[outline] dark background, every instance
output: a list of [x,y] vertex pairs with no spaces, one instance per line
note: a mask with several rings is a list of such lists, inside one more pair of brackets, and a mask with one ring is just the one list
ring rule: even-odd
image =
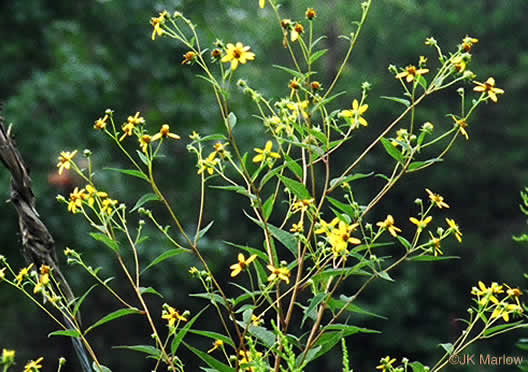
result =
[[[68,194],[70,189],[50,183],[59,151],[88,148],[93,151],[98,181],[113,197],[132,205],[145,190],[142,184],[102,170],[103,166],[124,167],[125,161],[92,125],[108,107],[114,109],[119,123],[138,110],[154,128],[167,121],[184,140],[167,147],[165,159],[158,166],[158,179],[189,230],[193,228],[197,197],[194,159],[184,148],[193,129],[205,135],[223,129],[209,86],[194,75],[200,72],[196,66],[180,66],[185,49],[164,37],[152,43],[149,19],[164,9],[181,11],[198,25],[202,44],[212,44],[216,38],[250,45],[258,58],[236,72],[271,98],[286,95],[289,76],[272,68],[271,64],[288,64],[288,54],[280,47],[282,35],[270,9],[257,10],[257,1],[153,1],[135,0],[83,1],[6,0],[0,3],[0,99],[4,101],[4,118],[14,124],[17,142],[31,169],[40,212],[56,240],[59,254],[66,245],[79,251],[92,266],[103,266],[104,277],[116,276],[112,284],[133,302],[132,293],[108,250],[88,237],[88,227],[55,201],[56,193]],[[470,289],[479,280],[504,282],[526,288],[522,275],[526,270],[526,248],[512,242],[511,236],[527,229],[519,208],[519,192],[528,182],[528,132],[527,128],[528,32],[525,25],[528,3],[523,0],[496,1],[478,0],[375,0],[367,24],[338,88],[349,92],[340,107],[349,107],[351,98],[360,96],[360,83],[367,80],[374,86],[369,95],[368,127],[345,148],[336,164],[346,164],[399,113],[402,107],[378,97],[400,94],[398,83],[387,70],[389,63],[406,66],[425,54],[432,66],[436,55],[424,43],[425,37],[434,36],[446,52],[454,49],[466,34],[478,38],[470,67],[482,82],[492,75],[505,91],[498,104],[484,104],[470,122],[468,143],[460,137],[445,162],[403,179],[369,218],[374,222],[391,212],[405,229],[408,216],[415,214],[414,198],[423,197],[426,186],[443,195],[451,206],[448,215],[456,220],[465,236],[461,246],[452,239],[443,246],[445,254],[460,256],[460,260],[435,263],[410,263],[391,275],[398,281],[374,284],[362,297],[361,306],[389,318],[384,321],[358,318],[356,324],[384,331],[382,335],[361,335],[348,338],[351,366],[361,371],[373,368],[384,355],[432,363],[442,354],[437,344],[454,340],[462,328],[455,318],[464,317],[470,304]],[[17,350],[18,370],[28,359],[45,356],[45,371],[54,370],[57,357],[68,356],[72,372],[75,361],[67,338],[46,338],[55,326],[16,291],[4,285],[0,291],[0,347]],[[240,211],[248,205],[243,198],[210,189],[206,219],[216,221],[203,247],[204,255],[214,258],[214,267],[221,277],[238,252],[224,244],[224,240],[257,246],[259,235]],[[329,34],[325,46],[331,51],[319,61],[317,78],[327,87],[347,44],[336,36],[352,32],[351,22],[359,17],[359,1],[327,1],[322,4],[303,1],[284,1],[283,17],[301,20],[308,5],[317,9],[316,32]],[[140,354],[110,348],[115,345],[148,343],[149,332],[143,319],[128,317],[94,331],[90,338],[103,362],[114,370],[146,371],[153,365]],[[196,313],[204,303],[186,296],[201,289],[186,273],[190,265],[197,264],[192,257],[179,256],[151,270],[144,281],[164,294],[165,300],[176,307]],[[239,118],[237,134],[245,152],[262,145],[262,133],[251,102],[234,88],[230,105]],[[15,210],[7,204],[1,210],[0,251],[15,268],[22,265]],[[452,91],[427,100],[418,114],[417,122],[431,121],[441,128],[452,124],[444,114],[457,111],[458,95]],[[99,288],[83,305],[83,321],[88,325],[120,306]],[[467,353],[523,355],[514,345],[526,332],[475,344]],[[154,233],[139,253],[146,263],[169,247]],[[76,292],[81,293],[93,283],[76,267],[66,270]],[[388,158],[379,148],[358,170],[385,170]],[[514,367],[447,367],[451,371],[507,371]],[[330,355],[318,363],[329,371],[339,370],[340,359]],[[378,181],[354,184],[356,194],[366,197]],[[0,172],[0,200],[8,199],[8,173]],[[201,329],[217,329],[211,314],[196,324]],[[195,357],[181,354],[189,370],[197,370]],[[209,349],[209,340],[192,340],[203,350]],[[162,299],[151,298],[151,309],[161,309]]]

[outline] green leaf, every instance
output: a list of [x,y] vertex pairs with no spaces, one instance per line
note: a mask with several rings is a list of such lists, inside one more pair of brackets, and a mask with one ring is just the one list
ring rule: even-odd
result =
[[[281,172],[283,168],[279,167],[277,167],[265,173],[260,182],[260,188],[262,189],[265,184],[272,179],[279,173]],[[263,169],[262,167],[258,169]]]
[[105,366],[100,364],[99,367],[95,361],[92,364],[92,368],[94,372],[112,372],[109,368]]
[[346,214],[352,218],[355,218],[357,214],[357,211],[351,206],[343,203],[331,197],[327,197],[327,199],[331,204],[337,208],[342,212]]
[[226,241],[224,241],[224,243],[239,249],[241,249],[247,252],[251,255],[255,254],[261,259],[266,261],[268,258],[266,254],[260,250],[247,246],[240,245]]
[[330,181],[330,187],[333,188],[345,182],[349,183],[354,181],[372,176],[375,172],[371,172],[367,174],[359,173],[355,174],[342,178],[335,178],[331,180]]
[[305,320],[309,317],[311,318],[315,315],[316,309],[320,304],[328,298],[328,294],[324,293],[318,293],[311,299],[309,304],[308,307],[306,307],[304,311],[304,315],[301,322],[301,328],[304,324]]
[[275,200],[275,194],[273,194],[269,196],[269,197],[266,201],[263,206],[264,218],[267,221],[271,214],[272,213]]
[[347,311],[374,317],[382,319],[388,319],[385,317],[377,314],[366,310],[352,303],[352,298],[341,294],[339,299],[331,298],[328,302],[328,307],[333,311],[335,311],[343,308]]
[[201,239],[208,231],[213,225],[214,224],[214,220],[213,219],[210,223],[199,231],[198,238]]
[[220,304],[226,307],[227,307],[223,297],[217,294],[213,293],[197,293],[195,294],[189,294],[190,297],[196,297],[206,299],[213,303],[218,304]]
[[342,276],[345,278],[354,273],[359,271],[359,268],[354,266],[354,267],[345,268],[341,269],[332,269],[334,268],[327,269],[317,274],[312,277],[312,280],[316,281],[325,280],[332,278],[336,276]]
[[424,255],[419,255],[421,256],[416,256],[406,259],[409,261],[423,262],[440,261],[454,259],[460,259],[460,257],[458,256],[444,256]]
[[327,53],[328,49],[323,49],[314,53],[310,58],[310,62],[311,64],[318,60],[321,57]]
[[397,97],[381,96],[380,98],[396,102],[402,104],[407,107],[411,106],[410,105],[410,101]]
[[235,369],[224,364],[217,360],[213,357],[212,356],[197,349],[191,346],[186,343],[184,343],[185,347],[186,347],[203,361],[209,366],[219,372],[235,372]]
[[196,334],[215,340],[220,340],[224,342],[224,344],[227,344],[233,347],[235,347],[235,346],[232,340],[228,337],[222,334],[215,332],[210,331],[194,330],[192,329],[188,331],[191,333]]
[[89,233],[90,236],[94,239],[102,242],[107,246],[113,250],[116,254],[119,254],[119,250],[118,243],[107,236],[103,234],[99,233]]
[[167,259],[185,252],[185,250],[181,248],[176,248],[178,249],[172,249],[163,253],[156,258],[140,272],[142,274],[154,266],[166,260]]
[[52,332],[48,334],[48,338],[52,336],[64,336],[78,338],[82,335],[76,330],[72,329],[68,329],[66,330],[59,330]]
[[236,126],[237,122],[237,118],[235,114],[232,112],[230,112],[228,116],[228,123],[230,128],[232,129]]
[[381,332],[376,330],[360,327],[350,325],[346,324],[332,324],[325,327],[324,326],[324,331],[342,331],[344,337],[354,334],[359,333],[377,333],[379,334],[383,332]]
[[222,190],[234,191],[237,193],[244,195],[251,199],[254,199],[254,196],[249,194],[248,191],[244,187],[240,186],[218,186],[212,185],[208,187]]
[[413,372],[425,372],[425,366],[421,363],[417,361],[413,362],[408,364],[411,366]]
[[319,108],[320,107],[325,105],[331,102],[337,98],[338,97],[346,93],[345,91],[338,93],[323,100],[318,102],[310,111],[310,113],[312,113],[316,112]]
[[408,240],[403,237],[399,235],[397,235],[397,238],[399,242],[403,245],[406,250],[409,250],[411,248],[411,244]]
[[159,296],[160,298],[164,298],[163,295],[153,288],[151,287],[139,287],[140,294],[151,294]]
[[84,301],[90,292],[96,287],[97,287],[97,284],[94,284],[75,302],[75,305],[72,313],[74,317],[77,314],[81,305]]
[[221,134],[213,134],[202,137],[200,140],[200,142],[209,141],[223,141],[221,140],[227,141],[227,139],[225,135]]
[[137,170],[128,170],[126,169],[112,168],[107,167],[102,169],[106,170],[113,171],[132,176],[142,179],[148,182],[149,180],[147,176],[142,172]]
[[209,306],[206,306],[190,320],[186,323],[184,327],[175,335],[171,344],[171,354],[175,354],[180,344],[183,340],[183,339],[194,323],[199,317]]
[[264,328],[263,327],[250,325],[248,331],[248,332],[259,340],[266,346],[269,348],[271,348],[275,342],[276,337],[274,333]]
[[425,90],[427,90],[427,81],[422,75],[418,75],[416,78],[417,83]]
[[392,145],[391,141],[390,141],[385,138],[381,138],[381,141],[387,153],[393,158],[398,161],[398,162],[403,164],[403,156],[399,150],[393,145]]
[[118,346],[113,346],[114,349],[125,349],[139,352],[147,354],[152,356],[156,359],[160,359],[161,358],[161,354],[160,350],[155,347],[148,345],[122,345]]
[[287,154],[285,154],[285,164],[286,166],[298,179],[302,179],[303,171],[301,166]]
[[277,65],[271,65],[275,68],[279,69],[288,73],[296,77],[301,80],[304,79],[304,75],[301,73],[297,71],[283,66]]
[[297,255],[297,240],[294,235],[270,224],[266,224],[271,234],[283,244],[293,255]]
[[406,172],[412,172],[428,166],[434,163],[443,161],[443,159],[435,158],[434,159],[430,159],[425,161],[419,161],[411,162],[408,167]]
[[145,154],[138,150],[136,150],[136,151],[138,155],[138,156],[143,163],[148,166],[149,162],[146,156],[145,155]]
[[133,308],[132,309],[128,308],[124,308],[113,312],[108,314],[96,322],[86,329],[85,334],[89,332],[93,329],[101,325],[111,321],[128,315],[137,314],[143,314],[140,310]]
[[292,179],[282,176],[279,175],[280,180],[284,183],[287,188],[300,200],[306,200],[311,198],[311,197],[305,186],[301,183]]
[[[525,328],[528,327],[528,324],[523,324],[523,320],[512,323],[509,323],[496,326],[488,329],[484,331],[483,335],[488,337],[492,337],[496,333],[502,333],[507,330],[511,328]],[[522,325],[521,327],[517,326]]]
[[438,345],[438,346],[442,347],[448,354],[452,354],[453,350],[453,346],[452,343],[443,343]]
[[385,280],[392,282],[394,282],[394,279],[391,278],[389,274],[385,271],[382,271],[377,273],[379,277]]
[[150,201],[158,201],[160,200],[158,196],[156,194],[152,193],[148,193],[144,195],[136,202],[136,203],[134,207],[129,211],[132,212],[133,212],[138,209],[146,203]]

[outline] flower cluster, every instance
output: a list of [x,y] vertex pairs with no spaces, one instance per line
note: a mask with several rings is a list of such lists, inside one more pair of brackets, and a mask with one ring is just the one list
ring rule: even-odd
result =
[[348,254],[348,244],[357,245],[361,244],[361,240],[351,235],[359,225],[359,223],[350,224],[343,221],[336,217],[329,223],[322,220],[319,223],[319,228],[315,230],[315,234],[325,234],[326,240],[331,248],[334,258],[341,256],[346,257]]
[[[521,290],[517,288],[512,288],[506,284],[500,285],[496,282],[491,283],[490,287],[488,287],[481,281],[479,281],[477,286],[473,287],[470,293],[475,296],[475,300],[480,310],[491,312],[491,320],[501,318],[506,322],[510,322],[510,315],[518,316],[522,314],[524,310],[520,303],[519,298],[522,294]],[[500,299],[497,297],[503,297]]]
[[[108,194],[102,191],[98,191],[93,185],[89,184],[84,188],[76,187],[70,194],[68,201],[67,199],[68,207],[68,211],[74,214],[80,211],[84,211],[84,205],[88,205],[91,209],[106,215],[111,215],[113,210],[115,209],[118,204],[117,200],[109,198]],[[58,200],[67,200],[62,197],[58,195]]]

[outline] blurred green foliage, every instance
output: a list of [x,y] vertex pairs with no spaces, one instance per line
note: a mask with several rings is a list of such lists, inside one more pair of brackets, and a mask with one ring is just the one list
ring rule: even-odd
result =
[[[88,228],[54,201],[57,193],[68,194],[73,184],[59,186],[52,181],[58,151],[89,148],[94,152],[98,180],[117,199],[133,204],[141,194],[143,185],[101,169],[125,164],[111,145],[91,129],[93,122],[111,107],[122,120],[139,110],[154,127],[168,122],[184,140],[170,146],[158,169],[158,179],[191,230],[197,181],[193,157],[186,153],[185,138],[194,130],[206,135],[222,126],[208,85],[194,76],[198,69],[180,65],[185,50],[163,38],[152,42],[149,19],[163,9],[182,11],[198,25],[202,41],[242,41],[254,50],[258,59],[236,72],[247,77],[251,86],[274,98],[286,94],[289,77],[270,64],[288,64],[288,55],[281,45],[282,36],[274,16],[268,9],[258,10],[256,1],[125,0],[83,1],[8,0],[1,3],[0,90],[6,121],[13,123],[19,147],[31,167],[40,212],[56,240],[59,251],[68,246],[80,251],[93,266],[103,266],[106,276],[115,276],[114,285],[133,298],[110,255],[86,235]],[[423,54],[434,64],[434,52],[423,44],[426,37],[434,36],[446,50],[453,49],[467,33],[480,40],[473,52],[474,70],[481,82],[491,75],[506,92],[497,105],[489,103],[469,125],[470,142],[460,139],[446,161],[402,181],[371,216],[373,222],[390,212],[402,223],[416,213],[413,202],[416,197],[425,198],[424,186],[444,195],[451,206],[450,212],[464,232],[463,246],[454,243],[443,250],[462,259],[434,264],[409,264],[392,276],[398,279],[395,284],[377,283],[362,300],[365,307],[388,318],[384,321],[358,318],[358,323],[384,331],[383,336],[361,335],[348,340],[351,365],[356,371],[374,367],[382,356],[388,355],[431,363],[442,351],[435,345],[452,340],[460,329],[455,319],[469,308],[471,286],[479,280],[507,282],[523,287],[522,274],[526,269],[526,255],[510,238],[523,230],[524,221],[518,209],[520,189],[528,183],[528,106],[523,102],[528,93],[528,39],[524,30],[528,4],[525,0],[494,1],[488,0],[378,0],[339,87],[349,93],[341,104],[346,107],[360,92],[360,83],[367,80],[374,84],[369,96],[368,129],[360,132],[354,145],[346,149],[336,167],[344,166],[351,154],[356,155],[401,110],[397,104],[378,97],[399,94],[398,83],[386,69],[390,63],[402,66],[413,63]],[[44,354],[48,367],[53,359],[66,354],[71,370],[75,370],[68,339],[46,338],[54,326],[14,291],[2,287],[0,294],[0,346],[17,349],[19,363]],[[224,192],[210,189],[207,219],[216,221],[203,248],[219,270],[225,270],[237,253],[222,240],[244,244],[257,244],[259,238],[242,214],[246,202]],[[328,55],[320,59],[318,81],[329,84],[347,44],[337,36],[349,33],[359,13],[359,1],[332,0],[316,3],[300,0],[284,2],[284,17],[301,20],[308,5],[317,8],[316,31],[327,34]],[[122,350],[109,351],[112,345],[141,343],[147,329],[140,319],[129,318],[94,332],[93,338],[105,364],[116,370],[148,370],[141,357]],[[202,305],[189,300],[187,293],[200,290],[187,274],[188,267],[195,263],[193,258],[180,256],[151,270],[147,283],[166,295],[165,301],[194,312]],[[248,150],[262,145],[262,130],[252,116],[257,113],[246,96],[234,92],[231,109],[239,118],[237,133]],[[459,101],[455,92],[428,100],[418,114],[418,122],[430,121],[439,126],[452,125],[446,113],[455,111]],[[8,205],[3,208],[0,235],[1,253],[22,266],[15,211]],[[87,325],[118,306],[99,290],[85,304],[83,318]],[[473,347],[475,353],[516,354],[513,345],[519,334]],[[141,252],[144,260],[155,258],[168,246],[153,233]],[[83,273],[71,269],[67,274],[79,294],[89,286]],[[365,169],[384,170],[385,155],[381,152],[366,159]],[[0,170],[0,200],[8,199],[8,174]],[[326,371],[338,370],[341,361],[332,356],[320,362]],[[370,195],[377,181],[357,184],[357,194]],[[501,367],[471,366],[456,371],[499,371]],[[205,318],[200,325],[206,330],[216,327]],[[197,370],[196,361],[188,360],[189,370]],[[154,298],[152,304],[159,307],[162,300]]]

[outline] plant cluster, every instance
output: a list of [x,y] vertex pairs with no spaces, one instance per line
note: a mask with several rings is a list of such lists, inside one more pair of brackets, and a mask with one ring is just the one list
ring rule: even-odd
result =
[[[333,160],[341,153],[362,145],[354,142],[356,132],[368,128],[368,95],[372,84],[364,82],[351,97],[351,107],[337,107],[336,100],[347,92],[336,92],[337,84],[350,58],[367,18],[372,0],[361,3],[361,17],[350,34],[341,37],[349,44],[335,77],[327,86],[316,79],[315,64],[327,51],[321,47],[324,36],[317,37],[317,10],[310,8],[297,20],[283,18],[276,0],[259,0],[259,7],[274,14],[283,36],[283,47],[291,58],[291,67],[273,66],[286,75],[283,98],[269,99],[247,81],[237,77],[245,65],[259,58],[244,42],[215,40],[210,49],[203,47],[195,24],[181,13],[164,11],[151,19],[153,40],[166,36],[188,48],[180,64],[201,69],[199,77],[211,86],[226,131],[206,136],[194,132],[188,135],[187,150],[196,156],[196,172],[201,182],[194,232],[186,230],[176,207],[165,197],[156,180],[155,164],[164,160],[163,147],[184,139],[166,124],[154,128],[137,112],[121,124],[110,108],[92,126],[108,138],[130,163],[131,169],[110,169],[143,180],[151,189],[131,207],[121,203],[97,181],[97,170],[90,150],[84,150],[85,163],[77,161],[78,150],[61,152],[57,172],[74,172],[84,181],[67,196],[57,197],[73,215],[80,216],[94,229],[90,236],[111,250],[135,294],[136,300],[132,305],[113,289],[110,281],[89,265],[77,250],[65,248],[68,263],[82,267],[97,283],[78,298],[68,299],[49,267],[23,267],[18,273],[1,257],[0,280],[22,291],[61,327],[51,334],[81,339],[97,371],[108,371],[89,343],[88,332],[108,322],[133,313],[144,317],[152,332],[152,343],[119,347],[145,353],[154,360],[152,370],[184,371],[185,364],[177,354],[181,345],[192,351],[212,371],[301,371],[342,341],[343,371],[351,371],[344,339],[357,333],[379,333],[354,324],[355,314],[373,315],[359,306],[356,301],[376,279],[392,281],[391,272],[403,263],[448,260],[441,242],[451,237],[462,243],[462,232],[453,218],[444,214],[453,205],[428,187],[415,201],[417,212],[409,217],[410,227],[393,217],[394,211],[384,210],[382,200],[402,177],[442,162],[459,137],[469,138],[471,116],[481,103],[496,102],[504,91],[496,86],[493,76],[480,83],[469,68],[477,38],[466,36],[452,52],[446,53],[432,36],[424,42],[433,49],[434,57],[419,56],[417,63],[403,67],[389,66],[389,71],[402,90],[402,96],[382,98],[403,105],[402,111],[343,169],[335,169]],[[463,323],[467,326],[453,344],[442,344],[446,354],[432,368],[405,358],[399,363],[389,356],[383,357],[376,368],[382,371],[440,371],[453,354],[458,354],[477,340],[489,338],[526,325],[520,289],[504,284],[479,282],[471,291],[475,301]],[[211,229],[213,223],[205,224],[207,186],[243,195],[247,200],[247,220],[261,230],[262,246],[254,247],[233,242],[226,245],[233,255],[229,283],[224,283],[210,267],[210,258],[201,251],[201,240]],[[200,264],[189,268],[189,274],[203,285],[203,293],[193,295],[210,303],[196,315],[166,302],[161,309],[151,309],[145,295],[160,293],[143,281],[143,272],[173,256],[185,253],[194,255]],[[251,151],[236,139],[239,119],[229,106],[237,87],[252,99],[261,128],[262,146]],[[80,323],[78,315],[81,305],[96,285],[103,287],[123,306],[86,328]],[[444,90],[454,93],[461,103],[456,111],[447,113],[444,122],[416,122],[416,113],[426,99]],[[149,263],[140,262],[138,248],[149,243],[143,227],[150,222],[174,247]],[[374,149],[383,149],[392,168],[389,173],[355,173],[356,168]],[[354,183],[367,181],[374,177],[380,177],[384,183],[369,200],[355,193]],[[193,326],[204,311],[215,311],[222,329],[202,331]],[[188,341],[193,334],[211,339],[212,347],[208,351],[199,350]],[[167,210],[171,222],[160,221],[155,211],[146,207],[157,202]],[[14,362],[14,351],[4,349],[0,363],[6,372]],[[26,364],[27,372],[41,369],[41,358]],[[369,212],[375,209],[387,216],[379,221],[369,219]],[[340,292],[345,282],[356,287],[351,296]],[[131,251],[131,263],[125,260],[124,250]],[[68,322],[63,322],[55,315],[58,311]],[[160,316],[164,323],[163,330],[157,324]],[[130,222],[139,214],[139,223]]]

